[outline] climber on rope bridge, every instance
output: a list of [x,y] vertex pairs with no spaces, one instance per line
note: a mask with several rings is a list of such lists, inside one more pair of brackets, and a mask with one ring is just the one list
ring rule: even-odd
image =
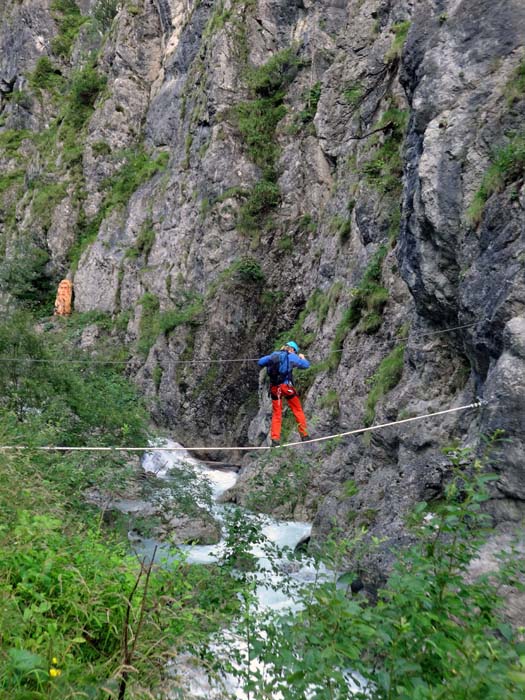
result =
[[310,363],[299,351],[298,345],[293,341],[289,341],[279,350],[258,359],[258,365],[267,368],[270,384],[269,394],[272,400],[272,416],[270,436],[272,446],[279,446],[282,422],[282,397],[286,399],[297,423],[299,433],[302,441],[309,439],[306,420],[299,397],[293,384],[293,376],[292,372],[294,368],[305,369],[310,368]]

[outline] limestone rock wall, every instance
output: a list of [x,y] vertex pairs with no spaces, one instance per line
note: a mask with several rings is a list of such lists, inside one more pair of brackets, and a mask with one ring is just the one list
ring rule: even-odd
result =
[[[511,439],[496,464],[501,473],[490,508],[500,522],[522,519],[524,503],[524,221],[525,8],[520,0],[501,0],[497,12],[488,0],[139,0],[121,3],[99,0],[77,4],[82,16],[71,47],[65,49],[61,17],[74,11],[70,3],[9,1],[0,10],[0,97],[1,237],[6,254],[0,278],[7,281],[19,253],[43,251],[48,262],[37,273],[55,281],[68,272],[74,276],[76,312],[105,311],[115,322],[115,333],[133,354],[128,369],[150,400],[154,418],[184,444],[261,444],[268,428],[269,407],[254,361],[287,334],[294,336],[315,366],[300,381],[312,433],[319,436],[465,404],[480,396],[490,401],[485,408],[331,444],[303,458],[310,464],[305,493],[287,513],[314,518],[314,538],[324,538],[336,523],[346,534],[365,523],[372,534],[403,542],[405,513],[416,500],[439,498],[449,468],[440,448],[458,439],[477,447],[481,436],[501,427]],[[259,482],[254,477],[260,467],[249,457],[233,498],[245,503]]]

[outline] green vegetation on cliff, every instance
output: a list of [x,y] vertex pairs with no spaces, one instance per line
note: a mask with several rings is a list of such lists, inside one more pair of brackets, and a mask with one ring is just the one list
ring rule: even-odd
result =
[[77,3],[73,0],[52,0],[50,7],[53,17],[58,26],[59,32],[53,39],[51,43],[51,48],[54,55],[64,58],[69,58],[74,43],[77,37],[81,27],[87,20],[81,13]]
[[383,359],[375,373],[369,379],[370,391],[366,403],[366,408],[364,420],[366,426],[371,425],[375,416],[375,409],[377,402],[399,383],[403,372],[404,354],[405,346],[401,344],[397,346]]
[[160,333],[168,334],[179,326],[195,327],[201,323],[204,306],[204,299],[196,293],[180,292],[174,308],[165,310],[161,312],[159,299],[154,294],[147,292],[142,297],[139,302],[142,308],[139,329],[139,338],[137,344],[137,352],[146,357]]
[[467,212],[468,219],[474,225],[478,224],[481,220],[486,203],[492,194],[501,190],[506,186],[522,177],[525,172],[525,135],[520,134],[510,139],[506,146],[497,151],[494,155],[492,162],[483,178],[482,182]]
[[364,333],[373,334],[381,328],[383,307],[388,303],[388,290],[380,284],[382,275],[382,266],[388,251],[387,245],[383,244],[378,249],[371,259],[364,273],[358,286],[352,290],[352,300],[349,306],[344,310],[341,320],[336,328],[328,362],[330,368],[335,369],[339,364],[344,341],[348,333],[356,327]]
[[294,78],[300,65],[295,50],[288,48],[277,53],[265,64],[257,68],[248,68],[246,80],[253,95],[251,99],[240,103],[233,108],[232,112],[234,120],[241,135],[248,155],[261,170],[262,178],[247,194],[246,200],[241,206],[238,219],[238,225],[241,232],[250,233],[260,225],[260,220],[280,203],[280,195],[276,180],[277,176],[276,169],[280,148],[275,137],[275,133],[278,123],[284,118],[286,111],[284,100],[286,88]]

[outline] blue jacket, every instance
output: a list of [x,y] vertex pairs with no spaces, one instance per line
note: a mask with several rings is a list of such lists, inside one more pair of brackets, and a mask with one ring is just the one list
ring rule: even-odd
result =
[[[283,356],[283,361],[281,361],[280,372],[286,376],[285,382],[284,383],[293,385],[293,376],[292,372],[294,368],[307,369],[311,366],[308,360],[300,358],[299,356],[293,353],[287,353],[287,358]],[[270,359],[275,353],[270,353],[272,354],[261,357],[258,361],[258,365],[262,367],[268,366]],[[277,353],[282,351],[276,351]]]

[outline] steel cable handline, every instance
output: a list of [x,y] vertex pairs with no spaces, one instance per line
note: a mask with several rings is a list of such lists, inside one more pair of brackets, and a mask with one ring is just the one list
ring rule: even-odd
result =
[[[26,357],[4,357],[0,356],[0,363],[13,363],[24,362],[50,364],[90,364],[113,365],[122,365],[129,364],[130,360],[107,360],[85,359],[45,359]],[[167,358],[167,364],[212,364],[235,363],[254,362],[258,361],[259,357],[254,358],[211,359],[201,360],[179,360]],[[479,319],[473,322],[437,331],[430,332],[417,335],[415,339],[442,334],[473,326],[481,319]],[[338,350],[330,350],[327,354],[339,353],[344,352],[343,348]],[[406,340],[409,336],[400,336],[398,340]]]
[[[249,447],[245,446],[233,447],[202,446],[186,447],[179,446],[175,447],[157,447],[153,446],[137,447],[103,446],[76,446],[71,447],[63,446],[25,446],[11,445],[7,446],[0,446],[0,451],[7,451],[28,450],[32,451],[97,452],[165,452],[184,451],[188,452],[233,451],[255,451],[281,449],[270,446],[255,446]],[[480,399],[470,404],[395,421],[379,424],[303,441],[285,443],[280,447],[292,447],[310,444],[355,435],[438,416],[480,407],[489,402]]]

